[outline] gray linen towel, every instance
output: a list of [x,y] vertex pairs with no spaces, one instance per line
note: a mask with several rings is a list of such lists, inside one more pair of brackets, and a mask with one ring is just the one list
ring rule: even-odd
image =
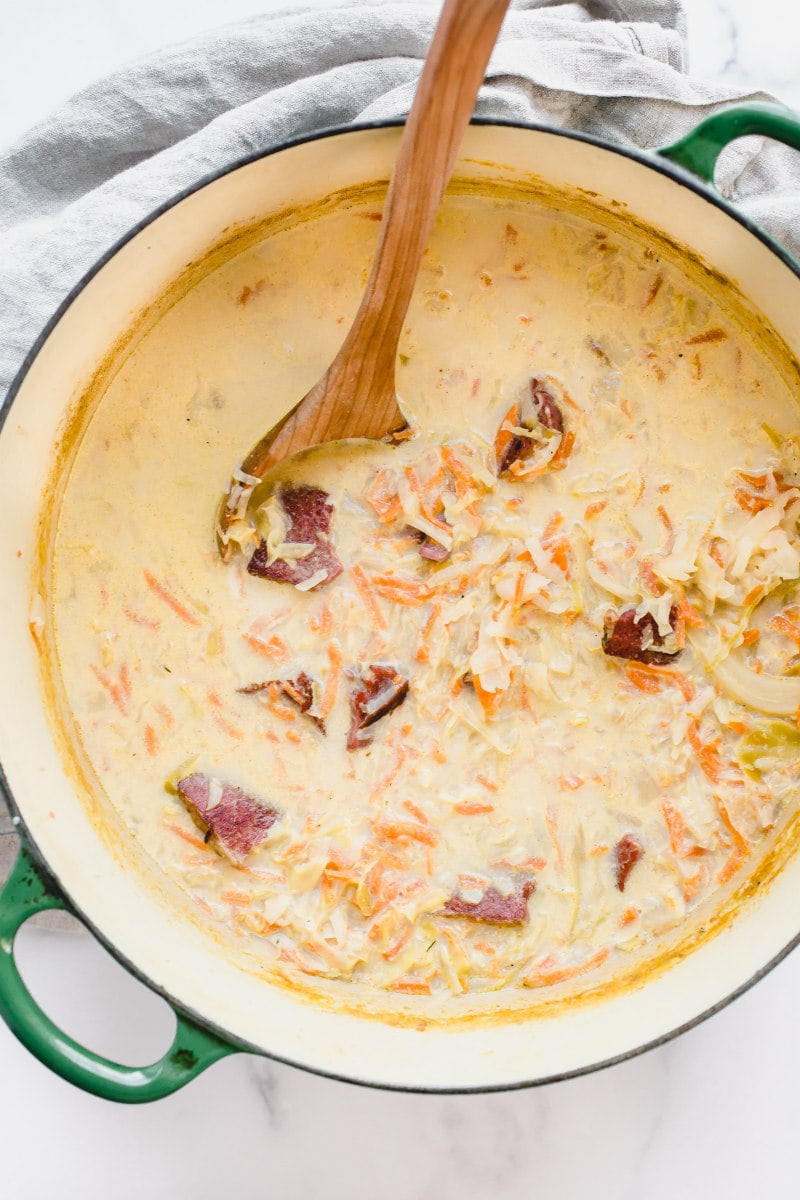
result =
[[[4,394],[31,343],[64,296],[103,251],[162,201],[228,162],[311,130],[367,119],[405,115],[439,11],[438,2],[370,1],[319,9],[310,4],[235,24],[153,54],[79,93],[0,156],[0,394]],[[734,99],[770,99],[763,93],[745,94],[686,75],[685,21],[680,0],[514,0],[476,106],[480,115],[551,123],[642,147],[660,147],[688,131],[707,113]],[[717,180],[727,196],[793,251],[800,253],[800,157],[783,147],[748,138],[726,152]],[[6,877],[17,842],[12,826],[0,803],[0,880]]]

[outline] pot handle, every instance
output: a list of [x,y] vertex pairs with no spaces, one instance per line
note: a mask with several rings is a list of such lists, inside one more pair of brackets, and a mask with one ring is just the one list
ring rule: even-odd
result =
[[676,142],[658,151],[659,155],[683,167],[713,185],[716,163],[720,153],[732,141],[742,136],[757,135],[768,137],[800,150],[800,116],[780,105],[754,102],[730,107],[714,114],[704,120],[691,132]]
[[35,862],[27,847],[23,844],[12,872],[0,894],[0,1015],[14,1035],[45,1065],[69,1082],[97,1096],[118,1102],[139,1103],[159,1099],[178,1090],[219,1059],[240,1049],[196,1024],[176,1010],[177,1030],[173,1043],[160,1060],[143,1068],[121,1065],[91,1052],[60,1030],[41,1009],[23,982],[13,957],[13,945],[17,930],[35,913],[50,909],[70,909],[63,897]]

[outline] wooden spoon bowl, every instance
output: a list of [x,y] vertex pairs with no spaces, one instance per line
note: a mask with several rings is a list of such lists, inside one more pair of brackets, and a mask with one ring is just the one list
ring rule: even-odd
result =
[[217,545],[223,561],[229,561],[236,543],[235,525],[246,520],[251,497],[266,473],[283,459],[324,443],[346,439],[387,439],[407,428],[396,397],[395,372],[398,344],[425,248],[510,0],[445,0],[401,141],[386,200],[378,245],[366,289],[353,323],[333,363],[306,396],[252,448],[234,475],[219,507],[216,524]]

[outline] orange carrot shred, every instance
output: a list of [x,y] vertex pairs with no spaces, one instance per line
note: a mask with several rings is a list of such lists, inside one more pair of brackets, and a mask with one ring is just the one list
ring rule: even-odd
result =
[[423,995],[431,995],[431,990],[429,984],[423,981],[409,980],[398,980],[388,985],[390,990],[401,993]]
[[496,793],[500,791],[500,787],[497,783],[493,782],[480,773],[476,773],[476,780],[490,791]]
[[277,634],[266,640],[250,633],[242,635],[247,644],[257,653],[278,662],[286,662],[291,657],[286,643]]
[[374,593],[362,569],[358,564],[354,564],[350,571],[363,603],[369,614],[375,627],[382,632],[388,629],[387,623],[381,611]]
[[575,434],[569,430],[563,434],[560,444],[549,463],[550,470],[560,470],[564,468],[575,444]]
[[410,800],[407,799],[403,801],[403,805],[417,820],[423,824],[429,824],[427,816]]
[[169,589],[152,575],[149,571],[145,569],[144,576],[148,586],[153,593],[166,603],[177,616],[186,623],[195,626],[201,626],[201,621],[175,597]]
[[129,713],[130,682],[127,676],[120,673],[119,683],[115,683],[103,672],[93,664],[90,664],[91,669],[100,684],[106,690],[114,705],[123,716]]
[[373,829],[377,836],[404,844],[410,841],[417,841],[432,846],[437,846],[439,839],[437,833],[428,827],[410,822],[396,821],[375,821],[373,825]]
[[337,640],[332,640],[327,646],[330,668],[319,707],[321,716],[325,717],[332,711],[337,698],[343,660],[341,648]]
[[548,970],[543,963],[538,964],[524,979],[524,983],[530,987],[540,987],[551,986],[585,974],[595,969],[604,963],[611,953],[608,947],[604,947],[581,963],[555,970]]
[[184,841],[198,849],[208,852],[208,847],[203,840],[193,835],[178,825],[170,824],[167,827],[174,833]]
[[474,690],[486,715],[491,716],[496,712],[502,696],[502,691],[497,691],[491,692],[487,691],[483,688],[477,675],[472,674],[472,682]]

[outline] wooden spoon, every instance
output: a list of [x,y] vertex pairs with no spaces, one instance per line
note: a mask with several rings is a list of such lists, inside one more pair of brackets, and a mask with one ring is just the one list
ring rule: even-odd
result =
[[235,538],[230,536],[232,523],[245,519],[252,492],[268,470],[287,457],[326,442],[352,438],[384,439],[407,426],[396,399],[395,370],[398,344],[422,257],[495,43],[510,0],[445,0],[402,137],[384,208],[379,241],[367,286],[356,317],[338,354],[322,378],[295,407],[253,447],[234,476],[217,512],[217,549],[226,562],[230,559]]

